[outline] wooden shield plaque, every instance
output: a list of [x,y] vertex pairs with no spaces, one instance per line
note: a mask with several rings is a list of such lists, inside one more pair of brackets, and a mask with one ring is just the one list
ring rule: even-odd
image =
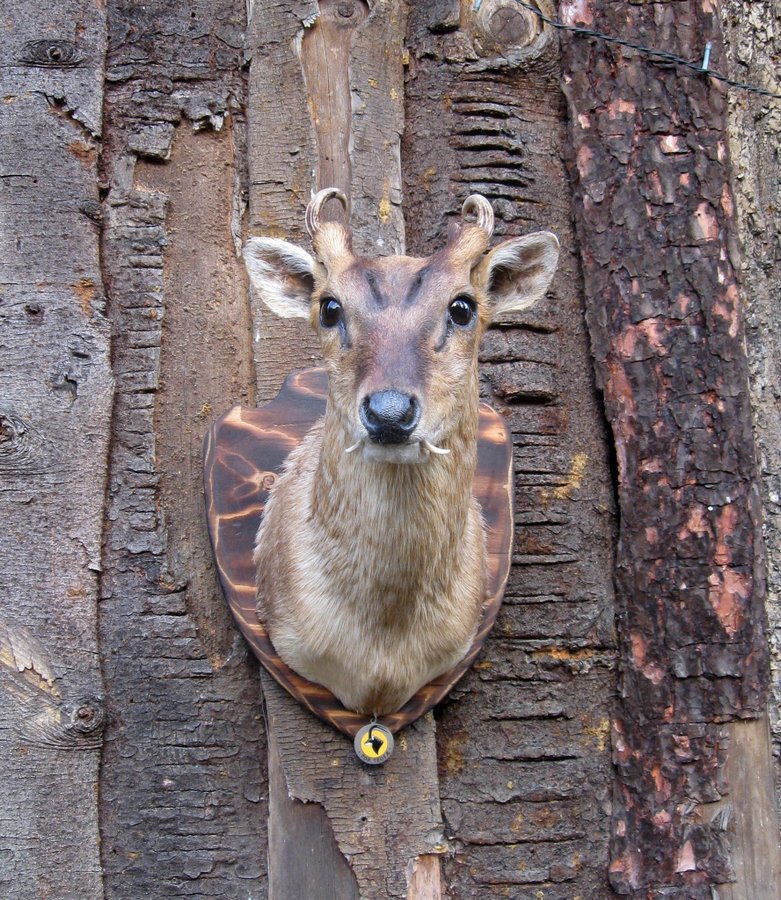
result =
[[[298,445],[317,419],[324,414],[327,395],[327,376],[324,369],[309,369],[290,374],[276,398],[261,408],[235,407],[217,420],[206,435],[204,468],[207,521],[221,584],[232,613],[255,655],[279,684],[316,715],[352,738],[368,718],[345,708],[327,689],[300,676],[280,659],[256,614],[255,577],[252,555],[254,540],[270,489],[289,452]],[[509,570],[513,527],[512,502],[512,444],[505,422],[488,404],[481,404],[478,463],[472,491],[481,506],[486,526],[488,559],[487,595],[480,624],[471,649],[457,666],[421,688],[398,712],[382,717],[379,721],[394,733],[417,718],[441,701],[473,662],[497,616]]]

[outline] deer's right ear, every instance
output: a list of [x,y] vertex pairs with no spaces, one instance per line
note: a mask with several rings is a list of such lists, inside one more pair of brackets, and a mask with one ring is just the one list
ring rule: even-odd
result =
[[280,317],[290,318],[297,317],[309,319],[311,298],[314,286],[314,275],[315,261],[307,252],[286,241],[274,238],[252,237],[246,243],[243,254],[252,285],[269,308]]

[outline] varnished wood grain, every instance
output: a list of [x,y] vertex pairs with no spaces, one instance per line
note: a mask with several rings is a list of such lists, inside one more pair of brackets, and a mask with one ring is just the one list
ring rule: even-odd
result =
[[[323,369],[296,372],[287,379],[277,399],[259,409],[235,407],[215,423],[206,438],[205,471],[207,518],[223,589],[236,621],[257,657],[278,682],[311,711],[351,737],[367,722],[366,717],[345,709],[328,690],[299,676],[279,658],[255,612],[256,600],[252,547],[268,493],[290,450],[294,448],[325,410],[327,379]],[[508,431],[501,417],[486,404],[481,404],[478,462],[473,491],[482,508],[486,526],[488,558],[487,596],[479,629],[470,650],[458,666],[426,685],[398,712],[380,719],[394,732],[418,718],[442,700],[474,660],[494,622],[500,605],[509,567],[512,531],[511,448]]]

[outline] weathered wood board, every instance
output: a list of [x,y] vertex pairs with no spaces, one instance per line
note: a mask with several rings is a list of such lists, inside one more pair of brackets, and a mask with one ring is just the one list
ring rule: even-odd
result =
[[[0,608],[0,778],[3,788],[0,894],[10,898],[370,896],[536,900],[606,899],[615,895],[767,900],[779,883],[764,688],[762,601],[768,599],[775,699],[770,707],[778,769],[779,547],[778,100],[730,90],[589,38],[558,35],[513,0],[413,3],[313,0],[195,3],[9,4],[0,38],[2,166],[0,173],[0,501],[4,595]],[[562,240],[562,265],[550,295],[534,312],[500,322],[486,337],[481,357],[483,396],[502,412],[514,436],[516,527],[507,597],[479,659],[436,713],[401,731],[398,752],[381,772],[366,772],[342,735],[317,721],[265,675],[262,706],[256,669],[222,602],[202,514],[200,441],[219,410],[272,399],[289,370],[318,364],[315,336],[297,322],[279,327],[247,293],[238,253],[246,229],[300,241],[311,188],[336,182],[349,196],[361,251],[427,253],[443,242],[448,220],[473,189],[492,198],[499,237],[550,227]],[[706,39],[713,41],[712,66],[778,91],[779,0],[613,4],[535,0],[544,13],[701,59]],[[756,501],[761,494],[769,567],[765,591]],[[620,523],[618,616],[614,614],[613,562]],[[752,397],[760,472],[753,461],[747,397]],[[625,692],[612,733],[613,700]],[[613,622],[620,632],[620,686]]]
[[[406,27],[406,5],[383,1],[367,4],[359,1],[254,3],[246,42],[250,66],[248,110],[249,183],[249,230],[302,242],[305,207],[313,190],[328,186],[323,178],[338,178],[350,201],[355,248],[359,252],[378,254],[404,250],[404,224],[401,208],[399,145],[403,124],[403,44]],[[429,884],[437,882],[438,860],[424,858],[444,850],[439,802],[433,717],[425,716],[409,729],[381,773],[367,774],[347,743],[292,700],[268,674],[262,676],[269,734],[272,794],[269,833],[270,890],[279,898],[300,898],[315,877],[304,865],[291,866],[285,835],[292,827],[306,843],[323,848],[317,863],[322,877],[338,880],[347,896],[405,897],[422,879],[413,877],[416,866],[432,874]],[[301,320],[279,320],[264,311],[258,298],[253,298],[257,402],[270,401],[291,369],[307,367],[319,360],[314,335]],[[316,31],[346,28],[333,57]],[[313,816],[304,804],[319,803],[323,814]],[[335,70],[335,58],[341,60],[342,70]],[[325,79],[331,90],[321,89]]]
[[101,168],[104,186],[102,260],[112,332],[112,359],[116,383],[101,584],[100,644],[109,715],[99,783],[103,890],[106,897],[262,897],[266,895],[268,789],[265,742],[256,667],[224,607],[203,519],[201,445],[211,419],[233,402],[251,400],[254,378],[245,274],[238,256],[245,171],[243,110],[246,94],[242,62],[245,4],[236,0],[192,4],[130,3],[108,0],[107,115]]
[[0,146],[0,473],[0,568],[3,584],[0,600],[0,832],[0,895],[5,897],[74,896],[75,880],[84,897],[98,897],[101,889],[98,818],[95,794],[105,713],[96,635],[103,503],[113,382],[94,211],[99,208],[97,165],[102,126],[106,13],[99,4],[69,0],[53,5],[30,4],[13,11],[6,7],[0,32]]
[[[741,255],[736,271],[745,301],[745,324],[751,401],[763,504],[763,533],[768,573],[767,586],[768,635],[771,655],[771,697],[769,713],[773,738],[777,802],[781,805],[781,502],[781,320],[778,314],[778,297],[781,290],[781,269],[778,265],[781,224],[781,199],[778,188],[781,172],[778,149],[781,138],[781,99],[735,90],[728,93],[728,130],[736,219]],[[781,41],[778,0],[764,0],[747,5],[737,0],[726,0],[720,6],[730,73],[735,80],[750,81],[770,91],[779,92],[777,62]]]
[[555,232],[563,245],[559,268],[548,297],[529,313],[509,317],[487,333],[480,356],[483,396],[507,417],[515,445],[515,531],[513,563],[503,607],[480,660],[437,715],[440,788],[451,853],[442,861],[446,889],[461,900],[501,898],[564,900],[611,897],[606,872],[609,832],[607,817],[611,796],[610,719],[615,689],[612,583],[613,535],[613,486],[599,396],[595,391],[582,303],[582,289],[569,180],[562,158],[566,142],[566,113],[559,88],[558,43],[513,3],[499,4],[484,0],[478,15],[458,2],[414,4],[407,41],[406,116],[402,154],[409,251],[423,256],[444,242],[448,222],[467,193],[477,190],[491,199],[496,213],[496,240],[544,228]]

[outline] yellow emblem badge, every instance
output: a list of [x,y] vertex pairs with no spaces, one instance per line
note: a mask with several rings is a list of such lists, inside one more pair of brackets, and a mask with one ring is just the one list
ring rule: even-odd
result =
[[392,733],[384,726],[373,722],[358,730],[354,740],[354,746],[357,756],[364,762],[371,765],[383,764],[391,754],[394,748],[394,741]]

